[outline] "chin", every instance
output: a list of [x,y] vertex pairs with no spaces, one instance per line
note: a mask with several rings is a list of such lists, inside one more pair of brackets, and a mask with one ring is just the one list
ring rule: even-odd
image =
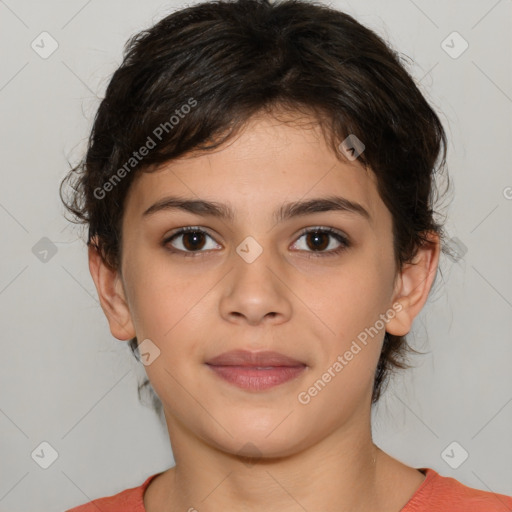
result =
[[208,440],[211,444],[222,451],[235,456],[248,458],[255,460],[247,462],[250,464],[260,459],[269,459],[285,457],[291,455],[300,451],[304,448],[306,443],[304,439],[299,439],[289,427],[272,431],[280,422],[276,422],[271,429],[257,430],[249,428],[235,429],[234,425],[230,430],[232,437],[224,433],[221,439],[217,438]]

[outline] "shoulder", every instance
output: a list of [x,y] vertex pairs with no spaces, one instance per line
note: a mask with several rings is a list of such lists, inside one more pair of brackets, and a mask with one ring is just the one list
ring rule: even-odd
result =
[[439,512],[449,510],[453,512],[512,512],[512,497],[500,494],[468,487],[454,478],[442,476],[432,469],[428,468],[420,468],[427,475],[423,482],[401,512]]
[[156,477],[159,473],[149,476],[140,486],[127,489],[121,492],[111,496],[96,499],[92,501],[65,511],[66,512],[97,512],[101,509],[101,512],[145,512],[143,497],[145,491],[152,479]]

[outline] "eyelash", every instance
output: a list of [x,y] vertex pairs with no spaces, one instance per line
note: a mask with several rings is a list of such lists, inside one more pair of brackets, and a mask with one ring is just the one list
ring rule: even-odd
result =
[[[348,238],[333,228],[323,227],[314,227],[312,228],[305,228],[300,234],[297,240],[310,233],[318,233],[331,235],[333,237],[342,244],[339,248],[325,252],[319,251],[305,251],[311,253],[311,255],[306,257],[311,258],[336,256],[346,250],[351,245]],[[170,242],[181,235],[192,232],[198,233],[202,233],[213,239],[206,231],[194,226],[188,226],[181,229],[165,239],[162,244],[168,250],[173,253],[180,253],[187,257],[195,257],[200,256],[207,251],[184,251],[180,249],[171,248],[167,247]]]

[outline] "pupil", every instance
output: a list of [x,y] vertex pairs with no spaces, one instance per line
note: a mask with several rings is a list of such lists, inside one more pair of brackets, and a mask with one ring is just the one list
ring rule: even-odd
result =
[[[204,243],[204,236],[202,233],[196,232],[191,232],[189,233],[185,233],[183,241],[184,246],[189,250],[192,250],[197,249],[202,247],[201,241],[202,242]],[[193,239],[192,244],[188,243],[192,239]],[[199,245],[198,242],[198,238],[199,240]]]
[[[310,248],[321,249],[325,249],[328,245],[328,240],[325,244],[327,238],[325,234],[324,233],[314,232],[316,233],[312,233],[308,234],[316,241],[313,243],[313,247],[310,246]],[[318,238],[322,239],[323,238],[324,243],[322,243],[318,244]]]

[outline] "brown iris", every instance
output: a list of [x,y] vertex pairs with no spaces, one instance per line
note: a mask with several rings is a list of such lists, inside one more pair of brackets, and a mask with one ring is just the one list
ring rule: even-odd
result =
[[[329,235],[325,233],[319,232],[311,232],[306,234],[306,239],[308,243],[308,247],[312,249],[318,250],[322,250],[326,248],[329,243]],[[308,241],[312,239],[313,241],[313,245],[310,245]]]
[[205,242],[205,234],[199,231],[191,231],[193,232],[184,233],[182,234],[183,244],[186,249],[192,251],[197,250],[202,248]]

